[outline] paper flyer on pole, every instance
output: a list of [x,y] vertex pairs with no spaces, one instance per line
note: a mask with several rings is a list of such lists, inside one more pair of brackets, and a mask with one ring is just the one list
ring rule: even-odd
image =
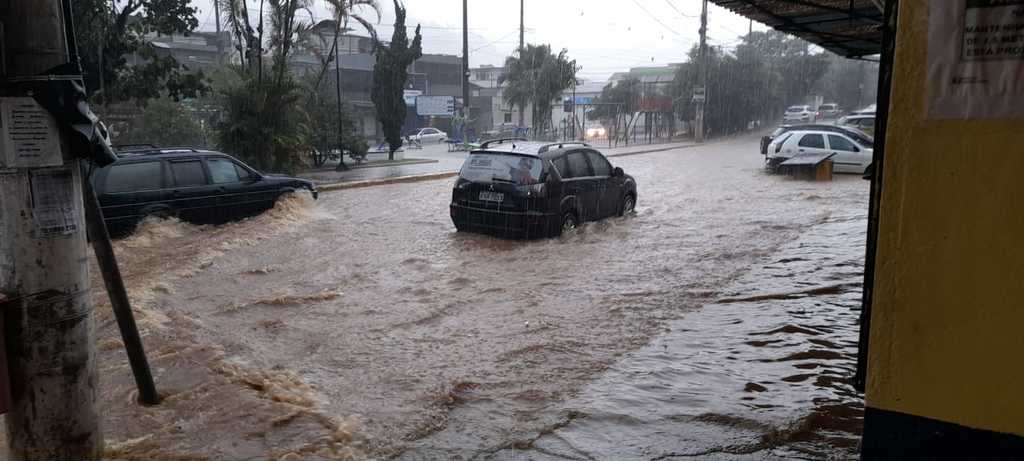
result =
[[927,114],[929,119],[993,119],[1024,118],[1024,0],[932,0],[929,5],[928,58],[928,76],[929,88]]

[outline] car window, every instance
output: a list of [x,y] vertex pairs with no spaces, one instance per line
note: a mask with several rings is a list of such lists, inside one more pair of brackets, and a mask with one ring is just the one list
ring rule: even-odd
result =
[[815,148],[819,148],[824,149],[825,147],[824,137],[820,134],[805,134],[800,140],[798,144],[799,147]]
[[185,161],[180,161],[170,162],[171,169],[176,187],[186,187],[206,185],[207,183],[205,175],[203,171],[201,162],[198,160],[189,160]]
[[160,189],[163,185],[162,174],[162,165],[160,161],[145,162],[113,165],[106,176],[104,192],[111,193],[152,190]]
[[576,152],[572,152],[567,155],[568,171],[569,169],[570,178],[576,178],[593,176],[591,169],[582,150]]
[[210,171],[212,183],[217,184],[234,183],[239,182],[241,178],[234,162],[226,159],[214,158],[208,158],[207,165]]
[[233,163],[235,169],[237,174],[241,181],[245,181],[253,179],[254,175],[253,173],[240,165],[236,163]]
[[779,138],[777,138],[774,142],[776,146],[776,152],[780,151],[782,147],[786,142],[793,134],[792,132],[787,132],[782,134]]
[[565,156],[561,156],[553,160],[552,162],[559,174],[563,178],[569,178],[569,173],[567,160]]
[[520,185],[528,185],[540,182],[543,171],[543,164],[541,159],[534,157],[512,154],[488,152],[474,152],[466,160],[460,172],[460,177],[467,180],[480,183],[505,182],[513,182]]
[[855,152],[859,151],[859,150],[852,141],[849,140],[842,136],[836,135],[828,135],[829,143],[832,150],[838,150],[851,152]]
[[612,167],[606,159],[600,153],[589,151],[587,155],[594,172],[594,176],[603,177],[611,176]]

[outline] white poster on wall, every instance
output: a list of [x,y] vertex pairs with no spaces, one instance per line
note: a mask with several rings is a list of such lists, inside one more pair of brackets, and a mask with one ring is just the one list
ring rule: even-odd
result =
[[932,0],[929,4],[928,61],[928,73],[929,89],[927,114],[930,119],[971,119],[1024,118],[1024,0]]

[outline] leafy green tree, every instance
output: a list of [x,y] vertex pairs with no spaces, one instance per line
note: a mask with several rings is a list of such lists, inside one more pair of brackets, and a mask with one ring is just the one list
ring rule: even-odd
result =
[[117,144],[153,144],[159,146],[186,146],[205,147],[208,143],[205,127],[193,115],[189,109],[181,103],[168,98],[159,98],[148,101],[139,116],[133,119],[126,133],[113,141]]
[[[194,97],[210,90],[201,71],[193,71],[170,56],[159,56],[154,48],[144,37],[150,33],[187,35],[197,27],[196,9],[190,6],[190,0],[131,0],[116,2],[105,0],[77,0],[72,3],[78,45],[87,91],[96,101],[105,103],[134,100],[139,102],[167,95],[176,100],[185,97]],[[137,60],[130,66],[128,62],[128,56],[135,56]]]
[[286,74],[282,79],[261,79],[242,70],[242,83],[223,90],[224,116],[218,127],[220,145],[222,149],[245,160],[260,169],[267,171],[295,171],[303,162],[303,154],[312,150],[309,115],[302,107],[303,91],[290,75]]
[[[749,33],[731,54],[717,47],[708,47],[708,73],[705,110],[705,126],[712,135],[727,134],[745,130],[753,120],[770,121],[778,118],[787,105],[805,102],[828,69],[828,56],[823,53],[811,53],[806,42],[775,31]],[[690,97],[699,78],[699,49],[695,45],[689,53],[689,61],[678,67],[672,90],[677,114],[684,119],[693,120],[697,106]]]
[[[422,56],[422,38],[418,24],[413,39],[410,44],[405,24],[406,10],[399,0],[394,0],[395,12],[396,16],[393,35],[389,44],[382,43],[375,33],[371,33],[376,59],[374,70],[371,97],[376,109],[378,120],[381,122],[386,140],[389,146],[389,160],[394,160],[394,152],[402,146],[403,139],[401,133],[407,114],[407,108],[403,95],[408,76],[408,67]],[[359,20],[366,25],[364,20]]]
[[550,124],[552,103],[576,81],[577,64],[575,60],[569,60],[567,50],[562,49],[557,55],[553,54],[549,45],[538,45],[528,44],[515,55],[506,58],[503,75],[499,79],[500,84],[507,84],[503,91],[505,102],[517,106],[524,112],[527,105],[532,105],[533,127],[537,135],[543,135]]
[[[331,99],[322,88],[325,77],[333,64],[337,70],[338,45],[339,37],[346,28],[350,18],[356,18],[370,33],[374,33],[374,28],[355,11],[361,9],[368,9],[375,12],[379,21],[381,11],[377,0],[326,0],[332,17],[300,30],[297,44],[317,57],[321,65],[314,77],[305,81],[310,97],[307,107],[313,108],[311,112],[314,136],[314,149],[311,154],[315,166],[322,166],[326,161],[331,138],[334,147],[339,147],[341,153],[337,167],[339,171],[347,169],[343,153],[347,151],[357,155],[365,154],[368,149],[365,141],[356,132],[353,121],[342,106],[340,82],[339,76],[335,74],[333,113],[328,114],[327,102]],[[334,123],[333,131],[329,123]]]

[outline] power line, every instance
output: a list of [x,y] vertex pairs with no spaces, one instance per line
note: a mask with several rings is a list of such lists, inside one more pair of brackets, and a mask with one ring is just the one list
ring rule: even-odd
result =
[[667,25],[656,16],[648,10],[641,4],[636,0],[632,0],[634,4],[644,12],[652,19],[659,24],[664,28],[670,32],[678,36],[681,36],[681,34]]
[[474,52],[489,46],[500,42],[508,38],[512,35],[521,32],[518,28],[511,32],[495,40],[489,42],[469,51]]
[[684,13],[678,8],[669,0],[665,0],[667,4],[681,16],[685,18],[698,18],[701,16],[699,15],[688,15]]

